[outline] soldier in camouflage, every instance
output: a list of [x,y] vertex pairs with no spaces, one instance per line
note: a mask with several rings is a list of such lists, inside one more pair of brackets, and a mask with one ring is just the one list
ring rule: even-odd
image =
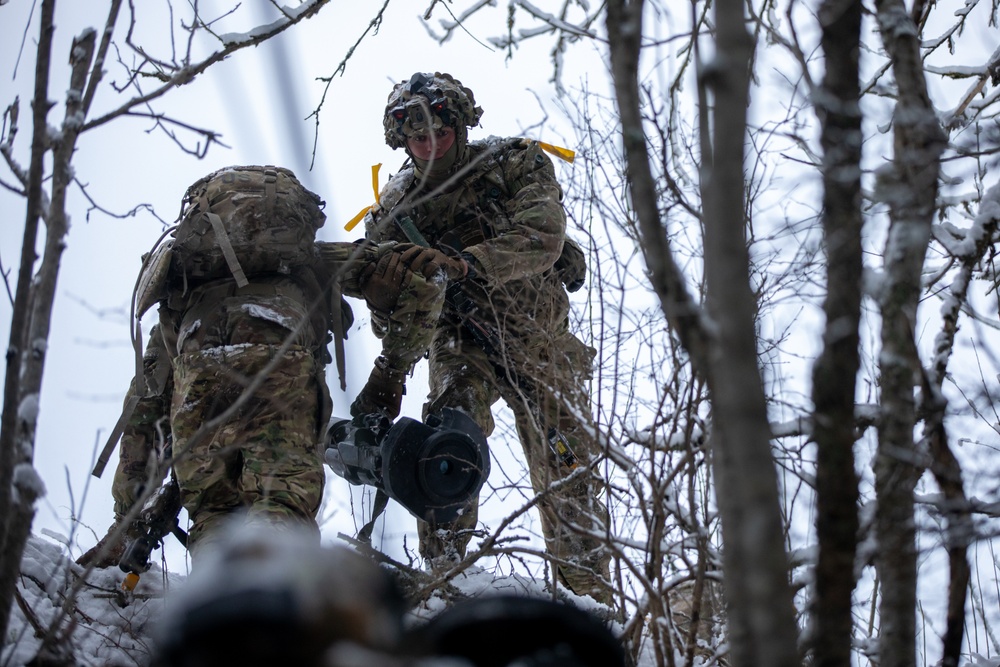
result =
[[[491,406],[502,397],[512,410],[538,502],[545,541],[562,583],[577,593],[606,600],[609,554],[598,536],[608,530],[606,507],[597,499],[602,487],[596,474],[579,474],[552,494],[545,491],[572,470],[552,452],[548,436],[555,428],[564,436],[581,464],[593,463],[599,454],[587,390],[595,352],[568,331],[569,301],[564,283],[583,281],[582,252],[566,238],[566,218],[553,165],[536,141],[497,138],[468,142],[468,128],[477,126],[482,112],[471,91],[448,74],[417,74],[392,88],[384,118],[385,139],[390,148],[404,148],[410,158],[391,179],[365,219],[367,239],[376,244],[397,241],[396,251],[367,267],[366,276],[385,296],[383,305],[369,300],[374,330],[384,344],[367,383],[352,406],[352,414],[380,413],[392,419],[398,416],[406,376],[420,357],[429,356],[430,394],[424,408],[424,417],[446,407],[460,409],[472,417],[488,436],[494,429]],[[455,524],[446,526],[418,525],[421,555],[432,561],[464,554],[477,520],[477,502]],[[461,324],[468,308],[497,335],[489,351]],[[459,283],[469,300],[464,315],[446,294],[448,283]]]
[[[315,242],[310,261],[287,268],[287,272],[250,275],[247,285],[239,286],[232,275],[202,282],[165,278],[159,305],[159,323],[151,332],[143,360],[143,377],[134,380],[126,397],[127,416],[122,433],[119,465],[113,483],[115,523],[102,541],[81,558],[81,563],[107,566],[117,562],[135,526],[123,532],[122,520],[143,494],[162,480],[165,462],[171,462],[190,521],[188,548],[200,552],[234,512],[244,511],[248,520],[278,525],[305,525],[317,532],[315,520],[325,485],[321,444],[332,410],[326,375],[328,330],[338,336],[350,326],[350,311],[337,286],[342,282],[355,295],[381,297],[358,282],[359,271],[393,249],[388,245]],[[271,214],[277,217],[295,215],[280,200]],[[420,275],[406,281],[416,288],[425,282]],[[319,207],[309,214],[325,217]]]
[[[150,446],[163,441],[162,432],[172,433],[173,466],[191,522],[190,546],[198,548],[234,510],[245,509],[249,519],[280,523],[290,521],[314,525],[325,481],[319,444],[331,410],[322,357],[327,331],[308,326],[310,298],[306,289],[290,277],[255,277],[247,288],[239,288],[230,280],[214,281],[194,289],[183,299],[170,299],[160,306],[160,325],[152,333],[146,356],[153,376],[164,375],[168,380],[145,394],[123,434],[120,462],[113,486],[116,514],[124,514],[132,506],[150,460]],[[258,383],[237,406],[238,400],[251,383]]]

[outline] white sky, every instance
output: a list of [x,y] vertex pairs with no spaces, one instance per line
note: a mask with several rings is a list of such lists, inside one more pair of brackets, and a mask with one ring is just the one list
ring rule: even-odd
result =
[[[328,240],[352,240],[362,234],[345,232],[342,225],[372,200],[370,165],[383,162],[382,184],[406,157],[384,145],[381,117],[391,84],[417,71],[447,71],[472,88],[485,112],[482,125],[471,136],[515,135],[544,118],[532,90],[546,92],[551,74],[547,39],[517,52],[511,62],[462,31],[440,47],[415,18],[423,3],[391,2],[378,35],[368,36],[354,54],[343,77],[333,82],[322,114],[316,168],[309,172],[314,125],[307,117],[323,93],[318,77],[329,76],[372,19],[380,3],[333,2],[314,18],[289,30],[274,43],[237,53],[189,85],[172,92],[153,107],[192,125],[218,131],[230,149],[213,146],[203,161],[183,154],[145,119],[119,119],[79,139],[75,171],[101,206],[120,213],[147,202],[168,222],[174,218],[187,185],[219,167],[232,164],[276,164],[292,168],[304,183],[327,199],[328,222],[321,235]],[[95,212],[87,222],[85,202],[76,190],[70,200],[71,228],[61,267],[43,389],[35,463],[48,488],[34,523],[34,533],[49,530],[67,536],[73,515],[101,534],[112,518],[110,488],[117,454],[101,480],[90,477],[91,462],[121,412],[121,398],[133,374],[133,354],[129,344],[127,308],[141,256],[162,232],[161,224],[146,212],[120,221]],[[19,50],[32,2],[14,0],[0,8],[0,105],[21,97],[21,129],[14,148],[26,168],[31,134],[29,107],[37,36],[37,8],[23,50]],[[62,121],[69,41],[85,27],[102,28],[105,9],[94,12],[95,3],[62,2],[58,5],[50,98],[58,102],[49,115],[49,125],[58,126]],[[357,322],[348,345],[349,375],[348,397],[334,392],[335,414],[346,414],[351,398],[360,388],[377,353],[363,305],[354,302]],[[18,265],[24,214],[23,200],[0,189],[0,258],[6,271]],[[346,481],[328,477],[329,512],[336,513],[327,534],[341,530],[353,534]],[[122,104],[107,84],[124,80],[121,66],[112,63],[90,114],[91,119]],[[269,2],[252,0],[218,29],[222,32],[243,32],[264,21],[256,12]],[[482,41],[505,30],[506,8],[487,8],[476,37]],[[166,2],[140,4],[149,17],[136,34],[164,35],[167,28],[160,17]],[[418,418],[423,394],[419,372],[404,403],[404,413]],[[402,510],[391,512],[394,537],[406,530],[411,547],[416,543],[412,520]],[[11,306],[5,298],[0,305],[0,336],[7,341]],[[532,136],[560,144],[551,120],[545,131],[532,130]],[[219,14],[228,2],[201,2],[205,17]],[[288,71],[276,68],[278,48],[287,54]],[[85,531],[76,539],[84,549],[96,539]],[[171,55],[160,39],[158,56]],[[586,46],[576,48],[581,56],[594,51]],[[13,181],[4,167],[2,179]],[[147,315],[144,333],[153,322]],[[329,385],[337,385],[332,369]]]

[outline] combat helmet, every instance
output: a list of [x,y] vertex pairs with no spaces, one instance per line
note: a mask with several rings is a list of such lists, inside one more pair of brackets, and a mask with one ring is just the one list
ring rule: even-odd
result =
[[434,132],[447,125],[455,128],[458,140],[463,144],[467,135],[467,128],[477,126],[483,113],[483,108],[476,106],[473,92],[450,74],[436,72],[432,74],[417,72],[408,80],[395,85],[387,100],[384,117],[385,141],[393,149],[405,147],[407,138]]

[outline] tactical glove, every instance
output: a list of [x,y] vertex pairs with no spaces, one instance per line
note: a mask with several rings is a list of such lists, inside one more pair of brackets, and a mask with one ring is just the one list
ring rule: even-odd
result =
[[368,414],[384,414],[391,422],[400,414],[402,397],[405,393],[405,372],[390,367],[386,358],[380,356],[376,361],[367,383],[350,407],[352,417]]
[[359,272],[358,283],[362,294],[371,310],[390,315],[395,309],[400,294],[410,283],[412,276],[411,271],[402,260],[400,252],[392,251],[386,253],[375,262],[370,263]]
[[[439,250],[421,246],[414,245],[402,250],[401,256],[403,263],[409,267],[414,273],[419,273],[429,280],[440,272],[444,272],[449,280],[460,281],[468,277],[470,269],[469,263],[463,257],[452,257]],[[397,252],[401,249],[398,245]]]

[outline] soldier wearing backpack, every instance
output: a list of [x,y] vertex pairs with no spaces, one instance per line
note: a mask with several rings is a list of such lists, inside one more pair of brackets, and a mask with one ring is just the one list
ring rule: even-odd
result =
[[[554,557],[560,580],[574,592],[606,600],[609,555],[599,536],[608,530],[607,508],[597,499],[602,486],[594,471],[573,469],[595,462],[600,453],[587,390],[595,351],[569,332],[567,290],[579,289],[587,272],[583,252],[566,235],[566,218],[553,166],[537,141],[493,138],[468,142],[468,128],[477,126],[483,110],[475,104],[473,93],[449,74],[417,74],[392,88],[384,115],[385,140],[391,148],[404,148],[409,158],[387,184],[365,219],[367,240],[377,243],[398,241],[396,250],[362,272],[371,283],[379,284],[386,303],[369,300],[375,333],[383,339],[383,352],[352,407],[352,414],[380,413],[392,419],[398,416],[406,377],[417,360],[429,352],[430,390],[423,416],[449,406],[469,414],[488,436],[495,429],[490,407],[502,397],[512,409],[538,503],[547,551]],[[463,555],[477,521],[477,502],[452,526],[418,525],[421,555],[432,560]],[[420,313],[431,325],[401,329],[393,325],[395,304],[413,304],[413,299],[395,297],[400,289],[411,290],[412,276],[422,276],[440,289],[423,302]],[[575,477],[551,493],[549,486],[571,474]]]
[[80,561],[105,566],[116,562],[137,527],[121,522],[147,490],[157,487],[169,465],[180,488],[180,499],[190,518],[189,548],[199,552],[233,512],[245,512],[249,521],[315,526],[324,484],[321,443],[332,411],[325,375],[331,331],[342,368],[344,331],[350,326],[350,311],[340,294],[339,283],[346,282],[354,293],[367,293],[356,285],[356,270],[377,259],[380,249],[356,244],[316,242],[315,235],[326,219],[321,198],[306,189],[286,168],[249,166],[224,168],[194,183],[186,192],[181,220],[174,232],[146,257],[135,296],[136,318],[158,303],[159,318],[125,402],[125,411],[94,472],[99,476],[120,434],[121,454],[113,485],[116,521],[108,535]]

